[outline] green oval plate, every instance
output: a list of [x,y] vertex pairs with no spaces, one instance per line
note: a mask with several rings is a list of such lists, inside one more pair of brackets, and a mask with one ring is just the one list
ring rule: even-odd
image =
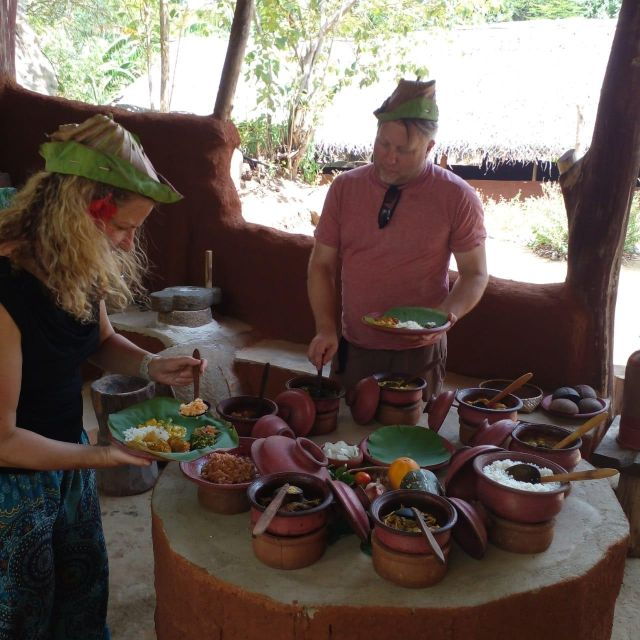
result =
[[[188,461],[194,460],[213,450],[236,447],[239,442],[238,434],[233,426],[226,422],[212,417],[207,414],[196,418],[183,416],[179,413],[180,401],[176,399],[167,397],[158,397],[133,405],[108,416],[108,424],[111,435],[116,444],[123,446],[130,453],[153,459]],[[186,439],[189,440],[195,428],[207,425],[211,425],[219,429],[219,434],[213,446],[182,453],[168,453],[151,451],[129,447],[125,444],[124,433],[128,428],[135,427],[144,422],[153,418],[165,420],[171,418],[174,424],[186,427]]]
[[433,467],[445,464],[451,459],[451,453],[447,448],[443,440],[437,433],[425,427],[418,426],[390,425],[378,429],[370,434],[367,440],[368,452],[370,457],[385,464],[389,464],[398,457],[408,457],[414,460],[422,467]]

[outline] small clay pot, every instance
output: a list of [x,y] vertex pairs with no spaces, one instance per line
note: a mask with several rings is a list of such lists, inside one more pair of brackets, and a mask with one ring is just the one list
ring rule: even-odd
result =
[[340,399],[345,396],[345,390],[338,382],[330,378],[322,377],[322,389],[331,391],[331,397],[317,397],[312,390],[318,388],[318,377],[310,375],[303,375],[291,378],[285,383],[286,389],[301,389],[310,395],[316,408],[316,413],[325,413],[338,410],[340,403]]
[[474,458],[473,467],[476,474],[476,488],[478,498],[483,505],[499,516],[511,521],[525,523],[536,523],[548,521],[558,514],[562,508],[565,497],[571,487],[568,482],[562,483],[558,489],[538,492],[525,490],[507,486],[490,478],[483,472],[483,468],[496,460],[510,459],[517,463],[521,462],[533,464],[551,469],[553,473],[564,473],[566,470],[558,464],[530,454],[511,451],[499,451],[482,454]]
[[474,424],[468,423],[460,418],[459,419],[459,432],[458,436],[461,443],[466,446],[471,446],[471,441],[472,443],[474,437],[484,422]]
[[409,425],[413,426],[418,424],[422,415],[422,406],[421,402],[417,402],[407,405],[397,405],[384,402],[380,402],[376,411],[375,419],[383,425],[392,425],[396,424]]
[[489,399],[498,394],[500,390],[484,388],[469,388],[457,390],[456,397],[458,401],[458,413],[461,420],[468,424],[475,425],[481,424],[485,418],[490,423],[507,418],[512,420],[516,420],[518,411],[522,408],[523,404],[522,400],[513,394],[509,394],[504,398],[500,402],[506,405],[506,409],[496,409],[470,404],[474,401],[483,398]]
[[327,544],[327,527],[323,526],[317,530],[305,535],[295,536],[277,536],[266,533],[252,538],[252,545],[255,556],[264,564],[275,569],[289,570],[298,569],[312,565],[324,554]]
[[[442,564],[434,554],[424,554],[404,553],[390,548],[380,540],[375,530],[371,536],[373,566],[379,576],[399,586],[410,588],[422,588],[434,585],[441,581],[447,573],[447,563]],[[441,548],[447,560],[452,546],[448,543]]]
[[407,405],[414,404],[422,400],[424,391],[427,386],[426,379],[408,374],[383,372],[372,375],[379,383],[387,381],[402,381],[412,386],[410,389],[396,389],[380,386],[380,401],[387,404],[394,405]]
[[[184,475],[198,486],[198,501],[204,508],[216,513],[228,515],[240,513],[248,511],[250,507],[247,490],[252,481],[235,484],[221,484],[213,483],[201,477],[202,466],[210,459],[212,452],[192,461],[184,461],[180,463],[180,469]],[[221,453],[228,453],[246,456],[250,456],[251,447],[253,438],[241,438],[238,447]]]
[[[253,427],[260,417],[267,415],[275,415],[278,410],[277,405],[272,401],[266,398],[261,398],[257,396],[234,396],[221,401],[217,406],[216,409],[221,418],[233,424],[239,436],[251,436]],[[248,411],[252,413],[253,417],[243,417],[232,414]]]
[[273,495],[280,487],[286,483],[300,487],[307,499],[320,499],[320,503],[316,506],[303,511],[293,512],[286,512],[281,509],[271,521],[266,532],[278,536],[301,536],[315,531],[326,524],[328,517],[328,508],[332,501],[332,493],[326,482],[309,474],[285,472],[272,474],[260,477],[248,487],[247,494],[251,507],[251,523],[255,524],[266,507],[259,502],[261,498]]
[[570,434],[571,430],[556,426],[545,424],[521,423],[512,431],[512,438],[508,448],[513,451],[533,454],[560,465],[568,471],[572,471],[581,460],[581,448],[583,441],[579,438],[565,448],[559,449],[528,444],[526,440],[542,437],[552,445],[559,442]]
[[319,413],[317,411],[310,434],[311,436],[324,435],[330,433],[336,430],[338,423],[338,408],[327,412]]
[[543,522],[531,524],[514,522],[501,518],[488,510],[488,537],[490,542],[501,549],[515,553],[524,554],[540,553],[548,549],[553,540],[554,533],[555,519]]
[[439,528],[433,531],[433,535],[441,547],[448,543],[457,518],[457,514],[454,508],[446,498],[421,491],[400,489],[386,492],[375,499],[371,505],[370,512],[375,524],[374,529],[380,542],[395,551],[410,554],[434,554],[423,534],[401,531],[383,523],[383,518],[390,513],[402,507],[415,507],[424,512],[428,512],[436,518]]
[[518,422],[508,419],[504,419],[496,421],[490,424],[485,418],[482,424],[478,427],[471,440],[470,444],[473,446],[488,445],[492,445],[505,448],[511,438],[513,430],[518,426]]
[[253,427],[251,434],[253,438],[265,438],[274,435],[280,435],[292,438],[296,437],[294,433],[286,422],[281,418],[276,415],[267,415],[259,418]]

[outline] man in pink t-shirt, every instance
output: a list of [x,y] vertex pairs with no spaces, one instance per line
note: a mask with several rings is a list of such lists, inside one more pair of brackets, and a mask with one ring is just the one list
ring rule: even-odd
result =
[[[437,107],[435,103],[435,82],[404,81],[375,113],[379,121],[374,147],[373,163],[338,175],[330,187],[315,235],[316,241],[309,263],[308,288],[310,301],[316,323],[316,334],[309,347],[309,359],[318,368],[333,358],[338,350],[338,332],[341,336],[337,372],[347,388],[372,373],[387,371],[427,377],[429,394],[437,393],[442,383],[446,353],[446,331],[424,336],[395,335],[377,330],[362,323],[361,317],[373,311],[383,311],[394,306],[415,306],[436,308],[446,312],[452,324],[472,309],[481,298],[488,280],[484,243],[486,235],[481,204],[474,190],[454,174],[428,161],[437,125]],[[342,325],[340,333],[336,325],[337,309],[336,277],[339,265],[341,269],[342,301]],[[455,257],[459,276],[449,292],[448,270],[451,254]]]

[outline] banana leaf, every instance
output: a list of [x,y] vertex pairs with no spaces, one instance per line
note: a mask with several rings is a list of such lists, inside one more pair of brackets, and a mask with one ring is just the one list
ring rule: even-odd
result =
[[368,450],[371,457],[383,463],[390,463],[398,457],[408,457],[414,460],[422,467],[434,466],[448,461],[452,454],[446,449],[440,437],[430,429],[418,426],[390,425],[378,429],[368,436]]
[[194,460],[211,451],[223,448],[232,448],[237,446],[239,442],[238,434],[233,426],[227,422],[214,418],[207,414],[196,418],[182,416],[179,412],[180,400],[168,397],[155,397],[109,415],[108,424],[112,437],[120,443],[125,444],[124,433],[128,428],[135,427],[146,421],[154,418],[166,420],[171,418],[174,424],[186,427],[186,439],[189,440],[194,430],[198,427],[212,425],[218,429],[219,433],[213,446],[181,453],[168,453],[138,449],[155,457],[167,460],[188,461]]
[[385,311],[385,315],[397,318],[401,322],[412,320],[424,327],[430,322],[434,322],[436,327],[443,325],[447,322],[447,314],[441,311],[435,309],[420,307],[394,307]]

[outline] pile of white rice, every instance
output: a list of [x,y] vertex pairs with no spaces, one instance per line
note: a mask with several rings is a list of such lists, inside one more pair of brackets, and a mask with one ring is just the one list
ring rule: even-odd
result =
[[325,454],[328,458],[336,460],[345,461],[359,457],[359,448],[354,445],[350,445],[343,441],[339,441],[335,443],[326,442],[322,447]]
[[[483,467],[482,471],[488,477],[497,482],[506,486],[518,489],[535,492],[546,492],[559,489],[562,485],[558,482],[539,483],[535,484],[516,480],[506,472],[506,468],[522,462],[509,459],[503,459],[497,460],[490,464]],[[537,468],[542,476],[552,475],[554,473],[551,469],[533,464],[531,466]]]
[[161,440],[168,441],[170,434],[166,429],[156,426],[141,426],[139,427],[135,427],[129,428],[124,431],[124,438],[125,442],[137,441],[141,442],[148,438],[151,434],[155,435],[157,440]]

